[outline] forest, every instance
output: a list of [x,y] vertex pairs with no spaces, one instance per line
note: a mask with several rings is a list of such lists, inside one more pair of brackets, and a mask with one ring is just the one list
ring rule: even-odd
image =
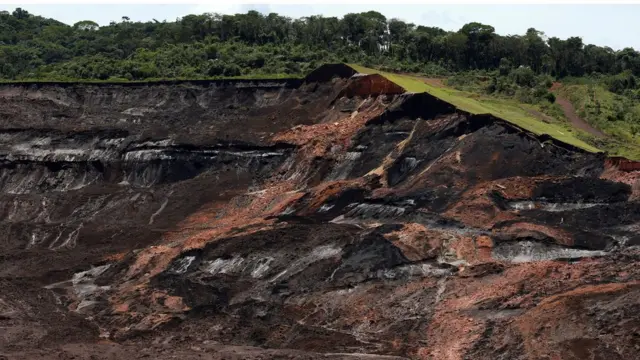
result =
[[0,12],[0,79],[69,80],[84,79],[107,80],[130,80],[225,77],[300,76],[323,63],[332,62],[356,63],[389,71],[418,73],[434,76],[443,76],[465,71],[496,71],[500,69],[526,67],[533,73],[557,78],[591,76],[611,76],[610,87],[617,92],[637,88],[635,77],[640,75],[640,54],[632,48],[615,51],[608,47],[585,44],[578,35],[564,40],[556,37],[547,38],[542,31],[531,28],[521,35],[498,35],[492,26],[475,22],[467,24],[457,31],[446,31],[439,28],[412,24],[396,19],[389,19],[375,11],[348,14],[341,18],[316,16],[293,19],[273,13],[264,15],[256,11],[233,15],[210,14],[190,15],[170,21],[133,22],[126,16],[103,27],[88,19],[71,25],[32,14],[20,7],[11,12]]

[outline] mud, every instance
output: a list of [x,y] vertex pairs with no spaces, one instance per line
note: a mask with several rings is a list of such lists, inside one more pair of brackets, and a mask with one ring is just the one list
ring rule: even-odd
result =
[[640,209],[637,185],[640,175],[620,161],[535,136],[490,115],[471,115],[427,94],[406,94],[374,77],[362,77],[346,66],[327,64],[300,81],[224,81],[135,84],[17,84],[0,86],[0,286],[0,355],[10,359],[52,358],[366,359],[633,359],[637,354]]

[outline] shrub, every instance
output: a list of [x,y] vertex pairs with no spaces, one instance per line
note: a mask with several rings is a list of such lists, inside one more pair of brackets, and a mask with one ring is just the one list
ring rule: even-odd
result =
[[461,89],[470,86],[476,85],[478,81],[473,73],[469,72],[465,72],[463,73],[458,73],[451,77],[446,80],[447,85]]
[[497,79],[496,87],[496,91],[500,93],[502,93],[508,96],[512,96],[515,95],[516,91],[516,86],[506,77],[501,77]]
[[208,59],[217,59],[219,55],[219,50],[217,45],[213,45],[213,44],[205,47],[205,51]]
[[522,66],[518,68],[511,71],[510,75],[513,79],[513,80],[517,85],[527,87],[531,87],[535,86],[536,81],[536,76],[532,69],[528,67]]
[[519,88],[521,89],[516,90],[515,95],[516,99],[521,102],[531,104],[536,102],[531,90],[529,89],[523,88]]
[[300,64],[296,62],[290,61],[286,63],[285,68],[285,72],[288,74],[297,74],[301,73]]
[[506,76],[510,73],[512,66],[511,62],[506,58],[501,58],[499,66],[499,74],[502,76]]
[[533,96],[540,99],[545,98],[548,91],[545,87],[541,86],[538,86],[534,88],[533,92]]
[[608,87],[610,91],[618,94],[624,94],[625,90],[632,89],[637,89],[638,83],[634,75],[630,71],[627,71],[611,77],[606,81],[608,83]]
[[556,96],[551,92],[547,91],[545,95],[544,96],[545,99],[551,103],[555,103],[556,99]]
[[450,74],[445,68],[438,64],[433,63],[429,63],[424,66],[424,69],[423,74],[429,76],[446,76]]
[[498,80],[496,76],[492,77],[490,82],[488,86],[486,87],[485,91],[490,94],[496,92],[497,88],[497,82]]
[[543,75],[542,77],[541,75],[541,85],[545,87],[547,89],[551,88],[553,85],[553,79],[551,76],[547,75]]
[[209,76],[222,76],[225,70],[225,67],[223,63],[219,61],[210,61],[210,64],[207,72]]
[[243,73],[241,69],[238,65],[234,64],[226,64],[224,68],[223,75],[228,77],[239,76]]

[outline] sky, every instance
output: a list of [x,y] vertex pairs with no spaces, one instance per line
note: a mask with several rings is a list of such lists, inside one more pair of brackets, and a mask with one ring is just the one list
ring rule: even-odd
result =
[[206,12],[215,12],[225,14],[243,13],[251,9],[266,13],[273,12],[295,18],[312,15],[336,16],[340,17],[347,13],[377,10],[388,18],[396,18],[419,25],[434,26],[449,30],[458,30],[466,23],[476,21],[493,26],[500,35],[523,34],[531,27],[543,32],[550,37],[554,36],[565,39],[571,36],[581,36],[585,43],[611,47],[617,51],[628,46],[640,50],[640,9],[640,5],[551,5],[547,4],[533,5],[516,4],[512,5],[470,5],[452,4],[448,5],[426,4],[392,4],[387,5],[379,4],[307,4],[301,5],[275,4],[235,4],[216,0],[216,4],[142,4],[138,5],[118,4],[70,4],[60,5],[46,4],[14,5],[0,4],[0,10],[12,11],[19,6],[33,14],[54,18],[70,25],[81,20],[92,20],[101,25],[106,25],[111,21],[120,21],[122,16],[128,16],[132,21],[171,20],[190,14],[200,14]]

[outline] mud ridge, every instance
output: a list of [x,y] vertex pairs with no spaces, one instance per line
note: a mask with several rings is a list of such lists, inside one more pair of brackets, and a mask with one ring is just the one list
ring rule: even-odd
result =
[[4,290],[0,295],[0,355],[12,358],[128,358],[135,355],[155,358],[458,359],[578,359],[588,352],[597,358],[630,359],[637,353],[638,295],[640,244],[640,204],[636,185],[640,176],[628,163],[535,135],[494,116],[470,114],[428,94],[407,94],[378,76],[362,76],[346,65],[328,64],[299,80],[216,80],[130,84],[56,83],[0,85],[0,284]]

